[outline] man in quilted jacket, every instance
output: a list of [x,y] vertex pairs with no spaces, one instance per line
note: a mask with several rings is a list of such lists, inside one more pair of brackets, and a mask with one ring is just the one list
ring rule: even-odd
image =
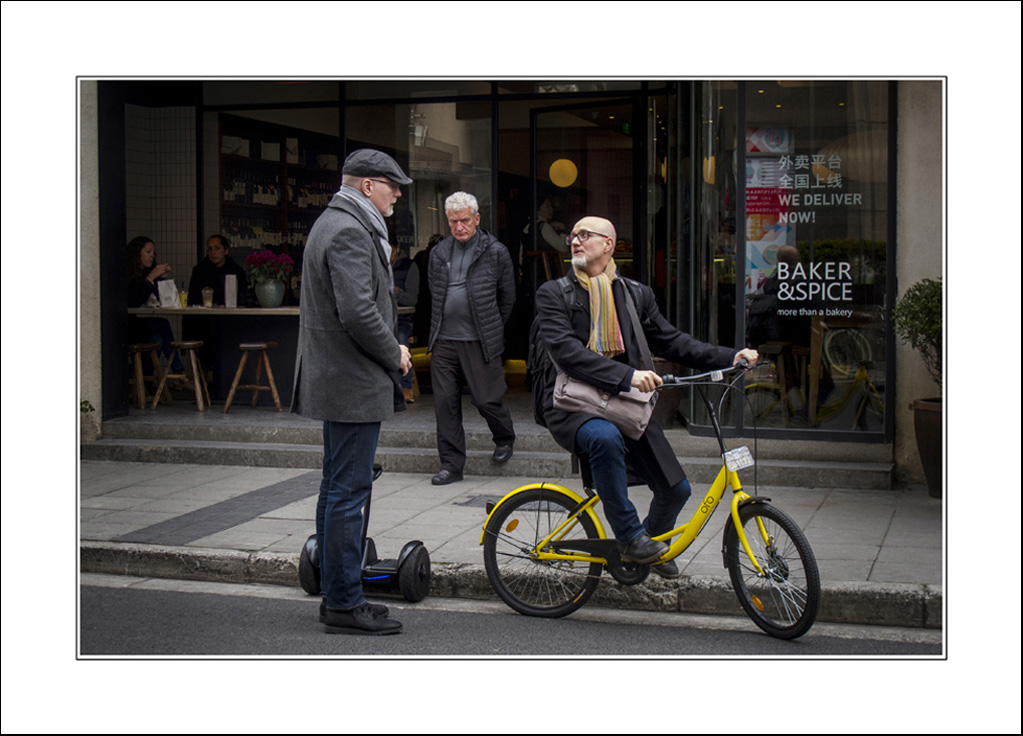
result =
[[462,424],[461,392],[464,384],[468,384],[473,404],[488,423],[495,445],[493,460],[499,463],[507,462],[512,454],[515,435],[510,413],[503,401],[506,385],[503,372],[504,328],[514,306],[515,290],[512,262],[506,247],[488,232],[479,228],[480,218],[478,202],[472,194],[457,191],[445,200],[445,211],[452,234],[434,247],[429,262],[429,280],[432,296],[432,309],[429,348],[431,355],[431,379],[435,403],[440,470],[432,479],[433,485],[444,485],[462,480],[466,458],[464,430]]

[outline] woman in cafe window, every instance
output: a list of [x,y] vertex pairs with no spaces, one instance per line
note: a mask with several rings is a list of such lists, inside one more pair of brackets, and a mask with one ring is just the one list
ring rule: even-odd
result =
[[[159,300],[157,281],[170,277],[171,267],[166,263],[157,263],[155,245],[149,237],[139,236],[128,242],[127,250],[128,308],[144,307]],[[165,359],[174,351],[170,344],[174,339],[170,323],[166,318],[133,316],[129,320],[129,343],[157,343]],[[181,372],[183,367],[176,353],[172,367],[172,372]],[[144,361],[144,369],[147,375],[151,375],[153,367]]]

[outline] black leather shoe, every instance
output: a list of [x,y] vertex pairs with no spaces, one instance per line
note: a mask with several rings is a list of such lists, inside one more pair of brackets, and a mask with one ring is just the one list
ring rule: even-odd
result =
[[[389,615],[389,610],[385,605],[367,602],[374,616],[381,617],[385,617]],[[318,619],[319,623],[326,623],[326,611],[327,609],[325,600],[321,600],[319,608],[319,615]]]
[[463,475],[446,469],[443,469],[434,476],[431,481],[433,485],[439,486],[461,481],[463,480]]
[[505,463],[509,461],[513,453],[513,445],[501,445],[496,447],[493,454],[493,461],[499,463]]
[[644,532],[632,542],[626,545],[619,542],[618,547],[620,555],[623,560],[633,561],[642,564],[649,564],[660,558],[668,550],[668,545],[663,542],[653,540],[648,534]]
[[670,560],[661,564],[651,566],[651,571],[667,579],[675,579],[681,577],[681,573],[677,565],[674,560]]
[[324,623],[326,633],[333,634],[378,635],[397,634],[403,629],[401,623],[385,617],[379,617],[374,615],[368,602],[350,610],[343,610],[326,608]]

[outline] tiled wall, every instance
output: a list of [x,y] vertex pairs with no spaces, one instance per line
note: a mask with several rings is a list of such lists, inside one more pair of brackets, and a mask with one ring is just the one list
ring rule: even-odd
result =
[[141,234],[150,237],[156,246],[158,263],[170,263],[173,278],[179,286],[186,284],[196,262],[197,236],[195,107],[169,107],[149,108],[127,104],[126,109],[127,241]]

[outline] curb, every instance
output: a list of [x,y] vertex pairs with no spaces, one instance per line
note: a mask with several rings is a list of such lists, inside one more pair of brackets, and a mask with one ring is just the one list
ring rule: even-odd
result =
[[[174,547],[147,544],[83,541],[80,546],[80,572],[238,583],[256,583],[298,587],[298,555],[266,552],[249,553],[232,550]],[[822,586],[821,605],[817,620],[822,622],[941,629],[943,621],[943,586],[847,582]],[[621,586],[606,574],[587,605],[633,610],[738,616],[742,611],[727,579],[707,576],[685,576],[672,582],[652,575],[640,586]],[[432,567],[430,593],[435,596],[483,600],[497,600],[483,566],[474,563],[435,563]]]

